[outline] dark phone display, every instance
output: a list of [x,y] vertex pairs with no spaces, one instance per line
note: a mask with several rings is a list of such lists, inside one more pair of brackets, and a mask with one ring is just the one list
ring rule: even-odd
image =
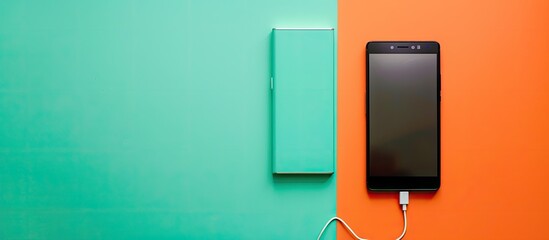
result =
[[370,125],[368,132],[369,136],[369,172],[371,176],[437,177],[438,140],[437,111],[438,107],[437,64],[437,54],[369,54],[369,87],[368,92],[369,116],[368,120]]

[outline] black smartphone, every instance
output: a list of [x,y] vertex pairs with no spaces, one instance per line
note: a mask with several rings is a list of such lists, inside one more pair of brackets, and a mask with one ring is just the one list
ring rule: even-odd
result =
[[440,188],[440,100],[441,79],[440,68],[440,45],[433,41],[377,41],[366,44],[366,122],[367,175],[367,189],[375,191],[388,191],[417,190],[434,191]]

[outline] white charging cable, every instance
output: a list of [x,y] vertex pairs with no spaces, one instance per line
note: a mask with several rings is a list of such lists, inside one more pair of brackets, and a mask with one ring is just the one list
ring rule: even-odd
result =
[[[404,226],[403,230],[401,234],[396,240],[401,240],[404,236],[406,234],[407,228],[407,215],[406,217],[407,206],[409,203],[409,192],[407,191],[401,191],[399,194],[399,204],[401,205],[403,213],[404,222]],[[358,240],[367,240],[366,238],[362,238],[358,236],[346,222],[342,219],[338,217],[333,217],[326,223],[320,232],[318,236],[317,240],[319,240],[330,223],[335,220],[340,221],[349,232]]]

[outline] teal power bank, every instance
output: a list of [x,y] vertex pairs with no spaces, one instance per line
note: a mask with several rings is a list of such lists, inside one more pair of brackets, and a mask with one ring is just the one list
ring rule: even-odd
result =
[[272,34],[272,76],[271,80],[272,102],[272,146],[273,174],[330,174],[334,173],[335,155],[335,136],[336,88],[334,64],[334,32],[333,28],[319,29],[298,29],[274,28]]

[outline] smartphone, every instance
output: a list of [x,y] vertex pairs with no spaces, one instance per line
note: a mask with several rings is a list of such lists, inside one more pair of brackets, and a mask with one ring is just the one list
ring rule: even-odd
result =
[[440,186],[440,104],[441,98],[440,45],[433,41],[377,41],[366,44],[366,109],[367,189],[374,191],[391,191],[414,190],[437,191]]

